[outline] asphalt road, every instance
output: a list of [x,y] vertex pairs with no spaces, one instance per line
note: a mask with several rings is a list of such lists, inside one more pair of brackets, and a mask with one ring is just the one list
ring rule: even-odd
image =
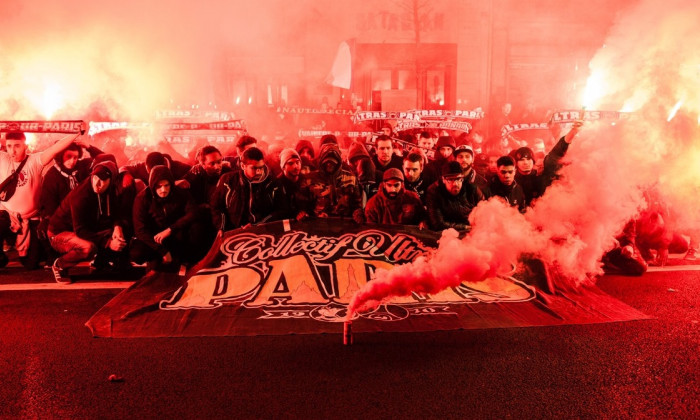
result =
[[[118,293],[119,289],[0,290],[0,418],[243,418],[700,418],[700,298],[700,271],[651,272],[640,278],[607,276],[599,279],[600,288],[655,319],[605,324],[393,334],[356,334],[354,346],[343,346],[341,334],[242,337],[95,339],[83,324],[105,303]],[[0,285],[10,283],[46,284],[48,273],[0,272]],[[110,375],[116,375],[122,381],[109,381]]]

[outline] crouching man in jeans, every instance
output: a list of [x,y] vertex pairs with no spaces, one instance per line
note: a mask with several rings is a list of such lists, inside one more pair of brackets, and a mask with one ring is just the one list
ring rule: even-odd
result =
[[78,187],[69,193],[49,221],[48,235],[51,246],[60,256],[54,263],[52,268],[57,282],[71,282],[66,275],[66,270],[82,261],[88,261],[95,257],[95,265],[98,269],[110,266],[120,268],[129,262],[125,251],[127,243],[122,228],[124,222],[119,219],[115,180],[119,171],[113,162],[105,161],[95,165],[89,178],[80,183]]

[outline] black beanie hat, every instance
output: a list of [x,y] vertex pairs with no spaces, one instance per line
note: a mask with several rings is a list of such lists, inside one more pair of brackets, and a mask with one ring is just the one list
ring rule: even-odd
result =
[[514,159],[517,163],[518,160],[525,159],[529,159],[533,160],[534,163],[534,160],[535,162],[533,150],[528,147],[522,147],[518,149],[517,149],[514,154]]

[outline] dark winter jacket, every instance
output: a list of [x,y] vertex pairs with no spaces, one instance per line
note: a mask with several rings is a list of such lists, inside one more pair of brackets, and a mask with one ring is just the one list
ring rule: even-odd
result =
[[[137,238],[161,255],[165,255],[169,251],[163,245],[155,242],[153,238],[157,234],[169,228],[174,232],[186,229],[198,218],[198,211],[195,203],[187,190],[174,185],[174,180],[168,168],[160,165],[152,168],[149,180],[149,187],[143,190],[137,195],[133,205],[133,219],[135,234]],[[155,190],[157,183],[164,179],[169,180],[171,187],[169,195],[164,198],[158,197]]]
[[302,177],[296,182],[286,177],[283,172],[276,179],[276,191],[274,199],[274,210],[271,220],[295,219],[299,213],[303,211],[310,215],[311,213],[311,199],[308,195],[308,190],[302,188]]
[[485,199],[488,199],[491,195],[488,181],[482,176],[478,174],[474,168],[471,168],[470,172],[466,174],[465,179],[465,185],[468,181],[468,183],[475,185],[480,189],[483,194]]
[[276,185],[266,168],[266,172],[260,181],[252,182],[247,179],[243,171],[235,171],[227,173],[221,177],[211,198],[210,203],[214,225],[218,229],[224,221],[224,230],[231,230],[249,224],[263,223],[271,219],[276,191]]
[[377,193],[369,200],[365,208],[365,217],[367,222],[372,223],[387,224],[416,225],[426,220],[427,215],[420,199],[415,192],[402,189],[396,198],[389,198],[382,186]]
[[516,181],[510,186],[503,184],[497,176],[494,176],[489,184],[489,189],[492,196],[497,196],[503,198],[511,207],[517,207],[520,212],[525,212],[527,207],[524,193],[521,187]]
[[102,153],[98,148],[91,146],[87,149],[91,157],[78,160],[74,169],[72,171],[65,168],[60,160],[63,158],[63,153],[58,153],[54,160],[54,164],[45,174],[43,178],[40,204],[41,202],[41,215],[48,225],[48,220],[60,205],[63,199],[85,179],[89,177],[92,163],[94,157]]
[[417,193],[422,202],[425,204],[425,197],[427,190],[431,185],[424,177],[422,173],[416,182],[412,182],[405,180],[404,182],[404,186],[406,190],[411,191]]
[[227,165],[222,166],[221,176],[209,176],[201,164],[198,164],[193,166],[187,174],[183,177],[190,185],[189,189],[192,197],[197,204],[208,204],[215,190],[219,180],[224,174],[232,171],[231,167]]
[[108,161],[97,164],[107,166],[113,174],[110,185],[106,192],[99,195],[95,193],[92,187],[91,176],[86,179],[62,201],[59,207],[50,219],[48,230],[53,235],[68,231],[75,232],[77,236],[93,243],[99,248],[105,248],[111,238],[112,232],[115,226],[123,227],[129,223],[121,218],[116,192],[117,166],[113,163]]
[[422,175],[431,185],[435,182],[438,181],[441,175],[442,168],[449,160],[440,156],[439,158],[428,162],[423,170]]
[[467,229],[469,225],[468,217],[472,210],[480,201],[484,199],[483,193],[474,185],[465,182],[459,193],[455,196],[449,193],[441,179],[431,185],[428,189],[426,196],[426,204],[428,212],[428,217],[429,225],[432,230],[440,231],[449,228],[453,228],[459,230]]
[[386,170],[392,168],[398,169],[402,171],[403,163],[403,159],[395,154],[392,154],[391,159],[384,167],[378,160],[376,155],[372,156],[372,163],[374,164],[375,170],[376,181],[377,185],[383,181],[383,175]]
[[359,142],[353,142],[348,150],[347,159],[350,165],[351,170],[357,177],[363,196],[363,206],[367,200],[377,193],[379,184],[377,180],[375,164],[363,144]]
[[522,189],[525,196],[526,205],[530,206],[534,200],[542,196],[547,187],[557,178],[557,172],[561,166],[561,161],[568,149],[569,144],[564,141],[563,136],[546,156],[545,155],[542,173],[540,175],[533,170],[531,173],[526,175],[516,172],[515,179]]

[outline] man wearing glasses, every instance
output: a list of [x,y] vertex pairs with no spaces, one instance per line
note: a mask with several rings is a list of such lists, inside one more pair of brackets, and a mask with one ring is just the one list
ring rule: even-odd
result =
[[440,231],[449,228],[465,231],[469,229],[469,215],[474,207],[484,198],[483,193],[473,184],[464,181],[464,176],[461,165],[455,161],[451,161],[444,164],[441,170],[441,178],[430,186],[426,194],[426,204],[428,211],[428,220],[430,229]]

